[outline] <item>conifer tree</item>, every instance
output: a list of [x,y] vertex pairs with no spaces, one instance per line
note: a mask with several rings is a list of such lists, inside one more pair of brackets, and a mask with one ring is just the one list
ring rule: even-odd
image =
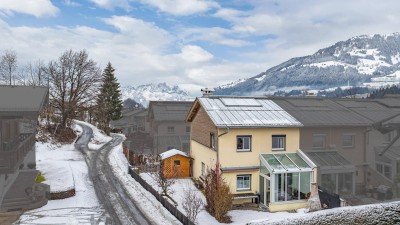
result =
[[108,135],[110,131],[109,124],[111,120],[117,120],[121,118],[121,112],[123,104],[121,98],[120,86],[114,74],[115,69],[112,66],[110,62],[109,62],[103,72],[102,77],[102,83],[100,88],[100,92],[97,97],[96,101],[97,105],[97,109],[96,118],[99,125],[100,129],[104,130]]

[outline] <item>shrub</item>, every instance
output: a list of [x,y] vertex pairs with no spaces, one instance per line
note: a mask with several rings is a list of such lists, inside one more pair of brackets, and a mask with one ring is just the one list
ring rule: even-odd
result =
[[227,215],[232,206],[233,198],[228,185],[225,180],[221,179],[217,183],[217,176],[214,170],[208,170],[205,179],[204,184],[204,188],[206,199],[206,210],[220,222],[227,223],[231,222],[231,218]]
[[45,177],[41,174],[43,173],[39,173],[36,178],[36,182],[40,183],[46,180]]

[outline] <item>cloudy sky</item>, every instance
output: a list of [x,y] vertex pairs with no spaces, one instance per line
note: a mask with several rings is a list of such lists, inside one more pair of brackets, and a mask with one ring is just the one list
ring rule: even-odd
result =
[[240,78],[251,77],[275,65],[294,57],[312,54],[319,49],[354,36],[366,34],[386,34],[400,31],[400,1],[396,0],[377,1],[371,0],[337,0],[333,1],[287,0],[225,0],[221,1],[207,0],[46,0],[0,0],[0,54],[9,49],[17,52],[19,65],[40,59],[46,62],[59,57],[63,51],[70,49],[77,50],[86,49],[90,57],[103,68],[109,60],[116,70],[117,77],[122,85],[138,85],[153,82],[166,82],[170,84],[176,84],[189,91],[197,91],[203,87],[213,87],[231,82]]

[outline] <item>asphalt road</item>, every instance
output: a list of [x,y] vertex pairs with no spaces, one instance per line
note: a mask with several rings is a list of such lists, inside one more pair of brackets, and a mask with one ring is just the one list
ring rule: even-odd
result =
[[93,132],[91,128],[82,124],[78,124],[83,127],[83,133],[74,146],[84,154],[89,168],[89,174],[94,186],[98,198],[108,213],[108,217],[107,224],[147,225],[151,224],[148,220],[137,207],[126,192],[123,185],[117,180],[113,174],[107,159],[113,147],[119,145],[123,140],[121,136],[117,135],[113,135],[111,141],[107,143],[101,148],[98,150],[91,150],[88,148],[88,144],[93,134]]

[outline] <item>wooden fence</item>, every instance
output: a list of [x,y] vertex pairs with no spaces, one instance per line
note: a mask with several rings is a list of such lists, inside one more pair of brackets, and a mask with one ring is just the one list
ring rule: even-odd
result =
[[129,167],[128,172],[131,176],[133,178],[144,188],[152,194],[166,209],[182,223],[185,225],[195,225],[195,223],[194,223],[187,218],[183,213],[178,210],[176,206],[172,204],[165,198],[160,194],[150,185],[136,173],[135,173],[133,169]]

